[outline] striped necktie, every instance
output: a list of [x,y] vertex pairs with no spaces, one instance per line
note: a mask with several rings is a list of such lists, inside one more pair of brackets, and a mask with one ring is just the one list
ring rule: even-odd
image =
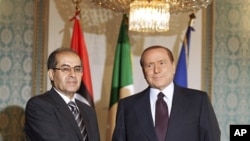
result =
[[156,102],[156,106],[155,121],[155,130],[158,137],[159,141],[164,141],[166,136],[168,123],[169,116],[168,115],[168,108],[167,103],[164,101],[163,96],[164,98],[164,94],[160,92],[158,95],[158,98]]
[[83,141],[88,141],[87,131],[83,121],[83,119],[75,103],[76,102],[70,101],[68,104],[69,107],[71,111],[74,116],[79,128],[80,128],[80,131],[83,137]]

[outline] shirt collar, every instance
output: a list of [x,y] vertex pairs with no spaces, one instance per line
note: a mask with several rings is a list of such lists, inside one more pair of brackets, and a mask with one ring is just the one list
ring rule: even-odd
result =
[[62,97],[65,102],[65,103],[69,103],[71,101],[75,102],[75,94],[72,100],[70,99],[66,96],[60,92],[55,88],[53,87],[56,92]]
[[172,99],[173,95],[174,87],[173,80],[166,88],[161,91],[158,89],[154,88],[150,88],[150,93],[154,95],[156,98],[158,94],[160,92],[161,92],[165,95],[167,99]]

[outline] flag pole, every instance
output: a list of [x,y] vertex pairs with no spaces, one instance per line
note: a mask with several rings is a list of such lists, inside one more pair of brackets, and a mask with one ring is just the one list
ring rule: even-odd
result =
[[188,16],[190,17],[189,24],[188,25],[192,27],[193,27],[195,20],[196,17],[194,13],[192,13]]
[[115,127],[116,120],[116,116],[118,105],[118,101],[121,99],[133,94],[134,93],[133,82],[132,61],[131,51],[128,32],[128,19],[127,15],[123,15],[123,17],[120,28],[119,35],[115,51],[113,69],[111,87],[110,98],[108,116],[108,123],[106,131],[106,141],[111,141],[112,139],[113,132]]
[[80,20],[81,18],[81,8],[80,10],[79,5],[81,1],[82,0],[72,0],[72,2],[75,6],[75,14],[70,20],[70,21],[74,20],[77,16]]
[[190,19],[188,23],[188,27],[184,38],[180,53],[178,61],[176,68],[176,72],[174,78],[174,82],[183,87],[188,87],[188,74],[187,70],[188,70],[189,59],[190,41],[191,35],[191,31],[194,31],[193,24],[194,24],[194,20],[196,17],[194,13],[193,13],[189,15]]
[[76,11],[80,11],[79,4],[80,2],[81,4],[81,0],[72,0],[72,1],[75,5],[75,9]]

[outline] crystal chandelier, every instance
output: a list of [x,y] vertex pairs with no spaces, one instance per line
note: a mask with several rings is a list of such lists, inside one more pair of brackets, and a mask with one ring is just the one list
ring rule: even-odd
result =
[[163,32],[168,30],[169,28],[170,14],[174,14],[190,12],[195,12],[202,8],[206,8],[212,1],[213,0],[91,0],[95,3],[99,5],[104,8],[110,9],[116,12],[125,13],[123,14],[128,14],[129,18],[129,30],[133,31],[146,32]]
[[139,0],[135,0],[130,4],[129,19],[129,30],[134,31],[140,31],[145,32],[158,31],[156,32],[166,31],[169,29],[169,25],[170,15],[169,8],[169,4],[162,0],[157,1]]

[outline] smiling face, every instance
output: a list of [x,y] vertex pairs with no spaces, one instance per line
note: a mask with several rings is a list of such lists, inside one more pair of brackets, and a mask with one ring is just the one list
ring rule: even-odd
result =
[[154,48],[146,49],[144,52],[141,58],[141,64],[144,75],[145,78],[150,87],[162,90],[168,86],[173,80],[175,72],[175,64],[173,60],[173,57],[171,60],[169,55],[172,53],[163,47],[152,47]]
[[[61,52],[57,54],[56,55],[56,63],[57,61],[56,67],[57,69],[50,68],[48,71],[48,76],[49,74],[50,79],[53,83],[53,86],[59,91],[70,98],[72,98],[75,92],[79,89],[81,82],[82,76],[82,72],[80,71],[75,71],[74,68],[82,67],[81,66],[81,61],[78,55],[71,52],[70,52],[64,51],[66,52]],[[65,71],[59,70],[63,67],[64,69],[65,67],[70,68],[71,68],[71,70]]]

